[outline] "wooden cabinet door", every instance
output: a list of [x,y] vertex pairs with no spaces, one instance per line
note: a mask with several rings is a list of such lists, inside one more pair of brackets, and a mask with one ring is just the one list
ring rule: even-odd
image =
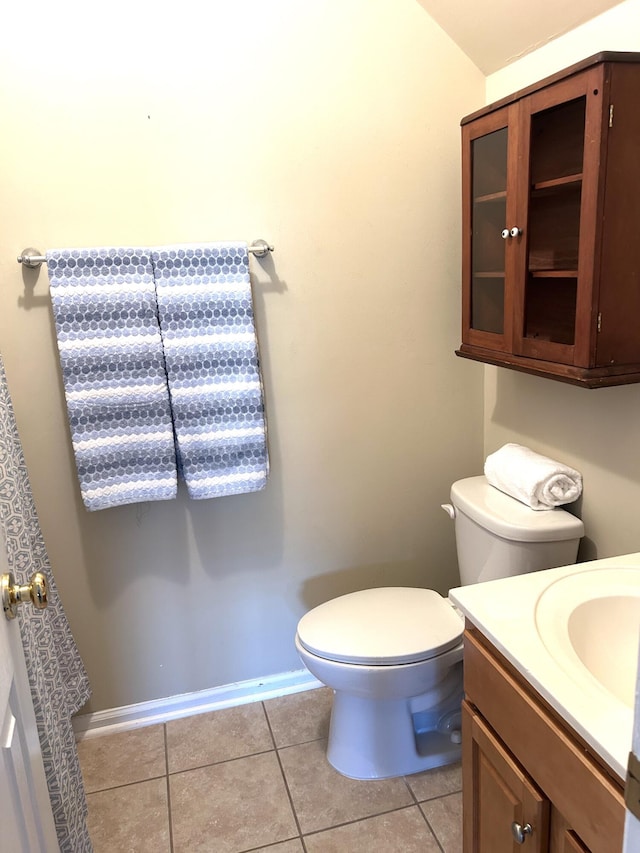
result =
[[550,853],[590,853],[589,849],[583,843],[578,836],[571,828],[569,824],[559,811],[552,806],[551,810],[550,831]]
[[[463,747],[464,853],[516,853],[521,849],[530,853],[549,853],[549,825],[550,803],[471,706],[465,701],[462,708],[463,728]],[[522,842],[516,841],[513,826],[530,827]]]
[[572,831],[567,831],[564,835],[562,842],[563,842],[563,846],[558,849],[558,853],[589,853],[588,849]]
[[607,105],[604,89],[604,72],[602,66],[595,67],[532,94],[520,102],[518,137],[521,145],[518,198],[517,225],[522,232],[517,238],[519,253],[514,281],[514,353],[527,357],[586,368],[594,365],[597,317],[594,310],[596,261],[603,195],[600,169],[604,115]]
[[517,142],[513,133],[518,106],[514,105],[497,111],[462,127],[463,240],[462,331],[463,343],[499,352],[512,352],[513,292],[509,283],[513,276],[513,257],[510,251],[511,236],[505,235],[514,219],[516,210],[515,177]]

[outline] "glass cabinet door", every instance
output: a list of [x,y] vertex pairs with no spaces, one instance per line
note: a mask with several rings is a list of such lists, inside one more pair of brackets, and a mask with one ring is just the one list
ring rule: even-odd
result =
[[523,336],[527,340],[573,346],[575,342],[578,277],[578,259],[584,147],[586,96],[531,115],[531,149],[529,190],[527,267],[524,288],[524,313]]
[[508,223],[513,200],[508,192],[509,147],[513,140],[509,124],[511,111],[507,108],[463,128],[463,213],[465,221],[463,255],[463,342],[493,350],[506,351],[511,347],[512,301],[509,285],[509,244],[512,240],[509,234]]
[[505,333],[505,244],[501,234],[506,226],[507,160],[508,129],[505,127],[471,141],[472,184],[471,239],[471,328],[500,335]]
[[601,80],[590,73],[571,78],[545,92],[536,93],[522,102],[523,161],[529,165],[519,176],[518,196],[522,203],[517,215],[523,222],[522,246],[525,250],[515,283],[517,324],[514,329],[514,352],[530,357],[567,364],[589,364],[588,336],[585,332],[585,317],[589,321],[591,314],[593,279],[593,247],[596,241],[596,220],[597,154],[599,150],[603,109]]

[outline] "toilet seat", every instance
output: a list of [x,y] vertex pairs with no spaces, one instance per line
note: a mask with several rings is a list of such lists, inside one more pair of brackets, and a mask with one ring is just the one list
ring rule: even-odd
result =
[[341,596],[318,606],[303,616],[298,625],[298,639],[303,648],[319,657],[338,662],[365,665],[395,665],[412,663],[433,658],[459,645],[463,631],[463,622],[449,602],[433,590],[403,587],[386,587],[360,591]]

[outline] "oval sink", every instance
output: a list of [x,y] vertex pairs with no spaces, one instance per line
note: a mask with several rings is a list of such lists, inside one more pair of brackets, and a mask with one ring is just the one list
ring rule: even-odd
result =
[[555,581],[541,593],[536,604],[535,617],[537,631],[547,651],[568,676],[583,686],[605,690],[623,704],[632,708],[634,704],[640,630],[640,569],[615,567],[579,571]]

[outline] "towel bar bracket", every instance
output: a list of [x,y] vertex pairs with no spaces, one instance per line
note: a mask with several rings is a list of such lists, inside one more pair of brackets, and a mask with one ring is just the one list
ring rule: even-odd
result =
[[258,258],[264,257],[274,251],[274,247],[262,239],[254,241],[248,248],[248,251]]
[[[39,250],[31,247],[23,250],[21,254],[17,258],[17,262],[31,269],[36,269],[40,267],[42,263],[46,263],[46,256],[42,255]],[[262,258],[274,251],[274,247],[262,238],[251,243],[248,248],[248,252],[258,258]]]
[[34,269],[39,268],[46,259],[36,248],[26,248],[17,259],[18,262],[29,268]]

